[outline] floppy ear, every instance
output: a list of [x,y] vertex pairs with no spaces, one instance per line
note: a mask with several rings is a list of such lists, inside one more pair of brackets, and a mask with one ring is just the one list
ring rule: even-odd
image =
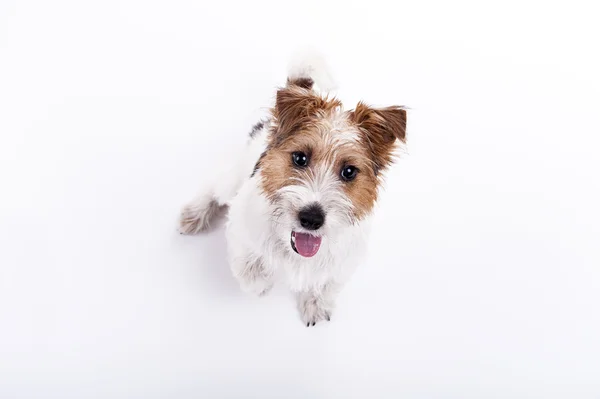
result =
[[374,160],[378,169],[383,169],[393,162],[393,152],[397,139],[404,143],[406,139],[406,126],[407,120],[406,111],[402,108],[398,106],[394,106],[383,108],[372,108],[360,102],[351,113],[351,120],[358,125],[372,151]]

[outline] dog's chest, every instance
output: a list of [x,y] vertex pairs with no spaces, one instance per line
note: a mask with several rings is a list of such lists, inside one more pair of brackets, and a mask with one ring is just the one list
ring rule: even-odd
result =
[[326,245],[314,258],[304,258],[297,254],[285,250],[271,255],[273,259],[279,267],[281,274],[280,276],[293,291],[306,291],[316,287],[321,287],[329,283],[343,281],[352,274],[365,251],[366,242],[362,236],[356,235],[348,238],[345,242],[338,241],[336,245]]

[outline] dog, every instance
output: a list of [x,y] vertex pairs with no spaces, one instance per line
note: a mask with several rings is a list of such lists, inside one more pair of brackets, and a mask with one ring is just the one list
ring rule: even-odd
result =
[[407,114],[405,108],[398,106],[375,108],[360,102],[352,110],[345,110],[340,100],[321,91],[331,83],[330,74],[321,56],[300,59],[290,69],[285,86],[277,90],[275,102],[268,117],[253,126],[244,154],[236,159],[234,169],[218,175],[218,180],[207,190],[183,208],[180,219],[180,233],[194,234],[207,230],[213,221],[227,209],[226,236],[230,269],[244,291],[258,295],[265,295],[274,284],[276,275],[281,275],[295,294],[302,321],[309,327],[320,321],[330,320],[337,296],[365,255],[372,214],[379,195],[384,173],[396,159],[396,149],[406,141]]

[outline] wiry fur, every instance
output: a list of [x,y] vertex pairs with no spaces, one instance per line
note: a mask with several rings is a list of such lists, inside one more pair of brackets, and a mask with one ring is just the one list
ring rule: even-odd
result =
[[198,198],[183,208],[180,219],[180,232],[183,234],[196,234],[200,232],[208,230],[211,226],[211,222],[215,219],[216,215],[224,208],[224,205],[220,205],[215,199],[205,196],[199,196]]
[[[322,87],[332,82],[318,82],[330,74],[318,69],[322,62],[300,64],[291,70],[286,87],[279,90],[270,118],[259,123],[253,128],[246,152],[232,170],[222,174],[208,193],[199,197],[185,208],[181,220],[181,232],[188,234],[204,230],[222,207],[230,205],[226,232],[230,268],[244,291],[262,295],[270,290],[277,274],[281,272],[288,286],[297,293],[298,306],[303,322],[310,326],[321,320],[329,320],[335,304],[335,298],[364,255],[371,214],[377,198],[382,178],[380,172],[391,164],[396,143],[405,140],[406,112],[400,107],[374,109],[360,102],[354,110],[344,111],[340,100],[318,94],[313,89],[313,82]],[[295,252],[290,243],[291,232],[321,236],[321,245],[315,256],[304,257]],[[325,222],[315,230],[306,230],[299,220],[299,212],[312,204],[318,204],[325,214]],[[305,167],[294,166],[290,154],[300,151],[309,155],[310,164]],[[340,171],[349,165],[359,170],[351,182],[341,178]]]

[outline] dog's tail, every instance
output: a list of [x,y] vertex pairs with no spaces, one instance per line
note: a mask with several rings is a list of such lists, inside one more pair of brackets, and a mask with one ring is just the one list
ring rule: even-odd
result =
[[333,78],[329,67],[324,58],[320,53],[313,49],[306,49],[295,53],[290,62],[288,68],[288,76],[287,81],[288,85],[296,85],[308,89],[312,89],[314,84],[322,91],[328,92],[336,89],[336,84]]

